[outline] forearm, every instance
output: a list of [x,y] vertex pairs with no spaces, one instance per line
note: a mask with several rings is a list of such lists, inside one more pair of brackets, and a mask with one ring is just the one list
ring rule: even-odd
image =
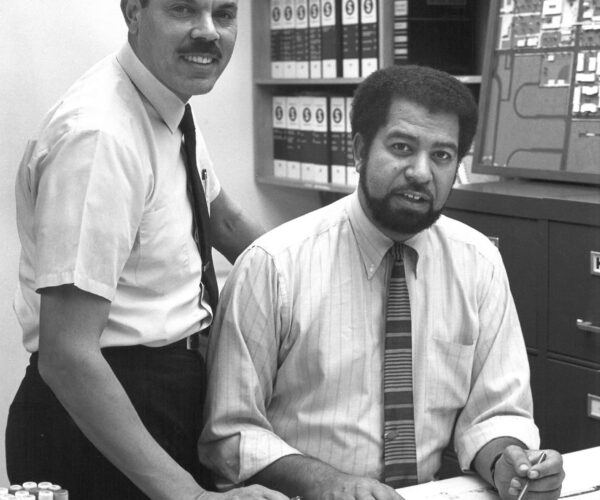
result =
[[46,361],[42,375],[85,435],[99,450],[110,461],[152,499],[176,498],[181,499],[195,499],[203,490],[198,486],[189,473],[180,467],[156,442],[144,427],[128,396],[105,360],[99,353],[91,352],[75,358],[65,354],[59,362]]
[[274,462],[255,475],[250,481],[271,488],[276,489],[291,497],[300,496],[305,499],[319,498],[318,492],[323,489],[324,485],[329,485],[339,480],[346,475],[329,465],[314,458],[302,455],[287,455]]
[[249,246],[253,241],[265,232],[264,228],[257,222],[255,217],[249,217],[244,210],[226,194],[223,188],[211,205],[210,227],[213,245],[220,252],[232,263],[233,263],[243,250]]

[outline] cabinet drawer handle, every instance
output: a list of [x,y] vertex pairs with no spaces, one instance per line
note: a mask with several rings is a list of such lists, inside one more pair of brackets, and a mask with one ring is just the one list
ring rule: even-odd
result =
[[593,333],[600,334],[600,327],[598,326],[594,326],[591,321],[585,321],[581,319],[577,319],[576,322],[577,329],[584,331]]

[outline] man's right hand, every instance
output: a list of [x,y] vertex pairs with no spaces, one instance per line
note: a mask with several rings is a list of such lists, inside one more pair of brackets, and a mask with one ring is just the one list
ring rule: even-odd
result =
[[252,486],[238,488],[222,493],[206,491],[196,497],[196,500],[288,500],[288,497],[278,492],[259,485],[250,485]]
[[338,473],[335,477],[331,477],[329,481],[321,481],[314,484],[314,491],[311,491],[310,500],[401,500],[402,498],[394,489],[374,479]]
[[255,475],[252,480],[258,483],[284,492],[292,497],[297,494],[304,500],[402,500],[401,496],[392,488],[374,479],[347,474],[315,458],[299,454],[284,456],[277,460]]

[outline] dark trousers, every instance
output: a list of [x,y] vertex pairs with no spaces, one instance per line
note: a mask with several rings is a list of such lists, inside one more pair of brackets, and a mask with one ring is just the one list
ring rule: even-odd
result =
[[[36,354],[32,355],[26,373],[9,411],[6,433],[6,448],[7,470],[11,484],[33,481],[50,481],[68,490],[72,499],[99,500],[109,498],[128,500],[147,499],[145,495],[119,471],[88,441],[39,375]],[[185,340],[162,348],[150,348],[141,346],[103,349],[103,354],[126,391],[146,428],[158,443],[185,469],[193,475],[200,484],[210,488],[209,475],[200,465],[197,455],[197,441],[201,430],[202,412],[205,390],[205,367],[201,355],[185,348]]]

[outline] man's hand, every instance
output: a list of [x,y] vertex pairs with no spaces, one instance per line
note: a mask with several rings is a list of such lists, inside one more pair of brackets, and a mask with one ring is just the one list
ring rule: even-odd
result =
[[220,493],[205,491],[196,497],[196,500],[288,500],[288,497],[278,492],[259,485],[251,485],[251,486],[233,489],[224,493]]
[[402,500],[401,496],[392,488],[374,479],[347,474],[315,458],[303,455],[287,455],[277,460],[255,475],[252,480],[260,484],[280,490],[291,496],[298,495],[304,500]]
[[546,450],[546,459],[539,464],[534,465],[542,452],[538,450],[524,450],[518,446],[511,445],[505,448],[500,459],[497,461],[493,480],[501,498],[507,500],[517,497],[529,479],[530,483],[525,498],[545,500],[556,500],[560,494],[562,482],[565,475],[562,465],[562,456],[554,450]]
[[330,481],[315,483],[314,489],[309,496],[311,500],[401,500],[402,498],[394,489],[374,479],[349,475],[341,473],[331,477]]

